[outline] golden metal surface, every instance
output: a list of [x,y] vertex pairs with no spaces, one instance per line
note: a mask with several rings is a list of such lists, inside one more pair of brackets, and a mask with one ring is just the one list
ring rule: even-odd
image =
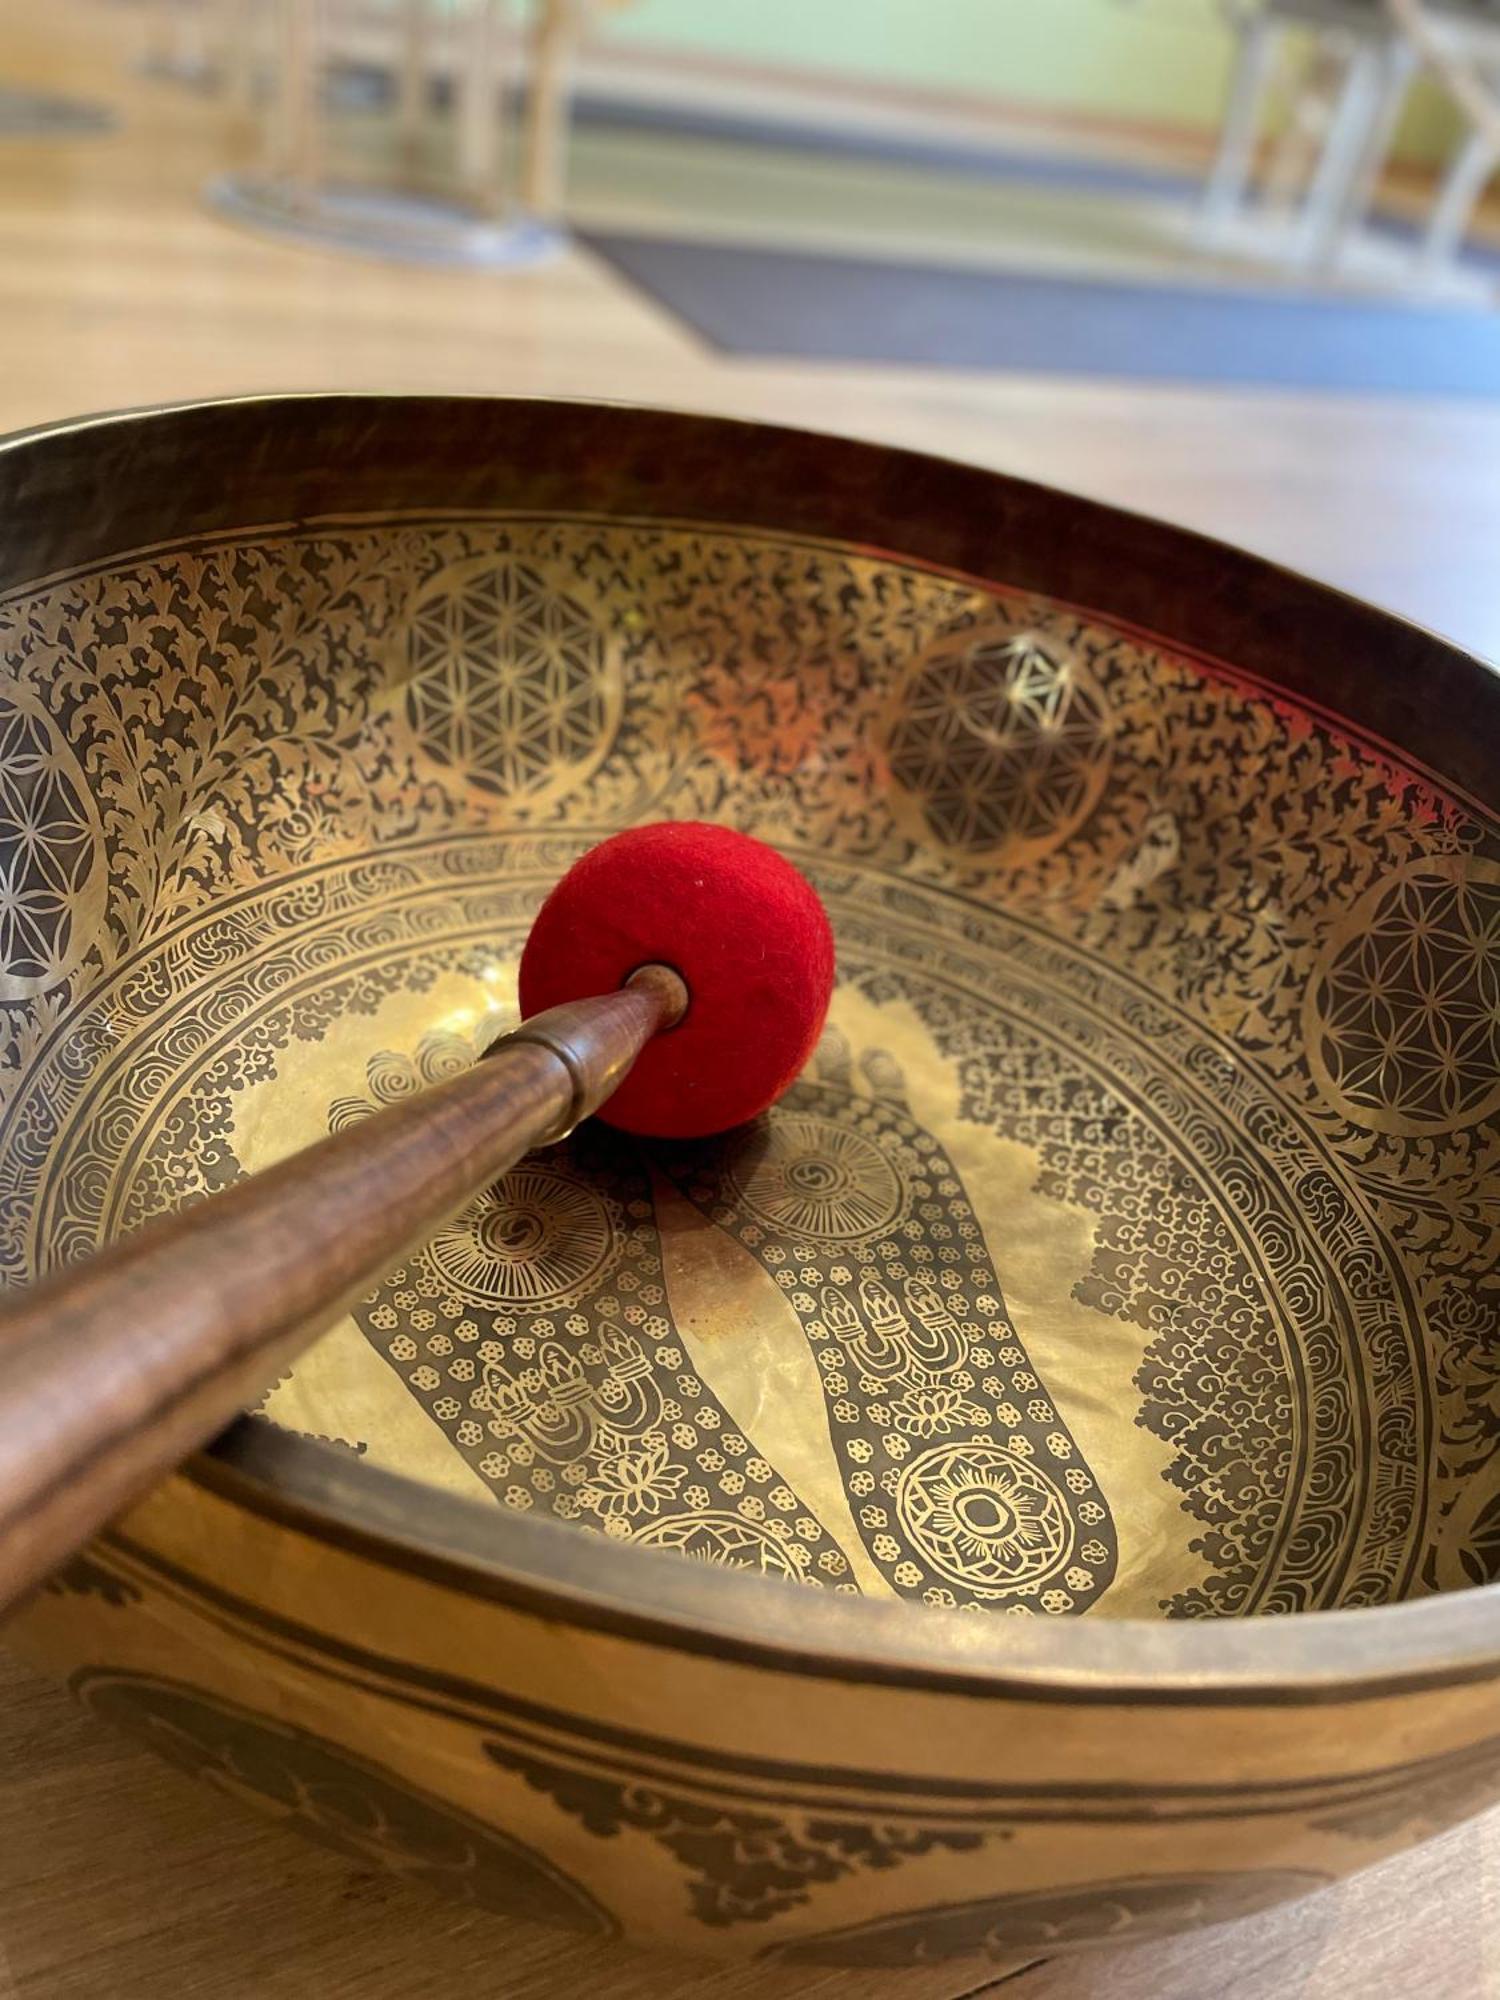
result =
[[[840,937],[841,990],[820,1062],[757,1134],[690,1153],[589,1137],[512,1177],[371,1299],[334,1345],[271,1394],[270,1415],[406,1471],[589,1528],[830,1587],[1024,1613],[1287,1610],[1381,1601],[1470,1576],[1451,1521],[1491,1505],[1493,1460],[1467,1443],[1487,1389],[1485,1350],[1468,1335],[1495,1248],[1482,1213],[1496,976],[1483,827],[1449,801],[1413,813],[1371,752],[1103,622],[846,551],[754,535],[496,517],[245,537],[55,582],[7,607],[30,674],[8,710],[18,880],[9,903],[11,983],[43,1002],[17,1024],[15,1118],[48,1116],[46,1143],[7,1160],[10,1268],[22,1275],[268,1159],[474,1052],[476,1024],[510,1005],[510,971],[536,900],[570,858],[611,826],[645,815],[717,815],[780,840],[825,893]],[[36,648],[66,620],[75,645],[43,682]],[[26,1061],[64,992],[69,1038]]]
[[[703,1592],[696,1642],[593,1631],[470,1593],[443,1560],[345,1551],[328,1522],[174,1482],[32,1615],[25,1635],[99,1706],[272,1800],[293,1767],[383,1798],[390,1858],[479,1825],[543,1858],[580,1911],[631,1909],[634,1930],[858,1962],[1090,1937],[1278,1900],[1486,1799],[1500,1782],[1480,1689],[1404,1681],[1335,1752],[1328,1713],[1277,1719],[1281,1700],[1323,1702],[1312,1654],[1285,1687],[1197,1699],[1176,1666],[1154,1696],[1115,1686],[1107,1641],[1086,1674],[1031,1694],[1008,1687],[1001,1623],[1234,1617],[1379,1605],[1489,1581],[1500,1542],[1493,1307],[1499,839],[1460,749],[1438,782],[1444,710],[1411,755],[1268,684],[1250,641],[1244,669],[1140,630],[1141,591],[1159,590],[1158,629],[1194,578],[1212,606],[1221,559],[1181,538],[1183,577],[1122,568],[1134,621],[1009,578],[1003,541],[988,579],[803,529],[649,518],[621,504],[485,507],[456,504],[214,529],[50,568],[0,598],[3,1036],[0,1267],[22,1280],[468,1062],[514,1018],[514,966],[533,911],[567,863],[608,830],[650,817],[717,817],[773,840],[809,873],[834,918],[841,980],[810,1071],[761,1125],[705,1145],[642,1144],[591,1127],[522,1166],[409,1260],[266,1396],[275,1424],[469,1501],[529,1590],[580,1550],[657,1550],[776,1579],[763,1624],[783,1644],[785,1594],[917,1610],[955,1672],[996,1677],[986,1703],[922,1677],[903,1695],[849,1661],[758,1666],[724,1645],[730,1601]],[[642,1597],[696,1598],[643,1566]],[[556,1635],[579,1650],[578,1686],[563,1687]]]

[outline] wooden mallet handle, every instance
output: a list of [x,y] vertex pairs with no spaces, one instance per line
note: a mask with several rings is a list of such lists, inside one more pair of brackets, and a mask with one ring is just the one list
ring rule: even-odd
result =
[[154,1224],[26,1293],[0,1317],[0,1613],[115,1515],[260,1396],[282,1368],[440,1224],[533,1147],[561,1137],[606,1100],[652,1035],[681,1019],[688,993],[675,972],[650,965],[614,993],[557,1007],[525,1023],[467,1072],[396,1104],[198,1205]]

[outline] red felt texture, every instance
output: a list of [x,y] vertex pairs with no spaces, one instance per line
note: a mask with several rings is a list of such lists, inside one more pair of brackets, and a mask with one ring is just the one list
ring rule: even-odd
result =
[[834,945],[829,922],[817,895],[796,868],[764,843],[730,829],[696,822],[650,824],[615,835],[582,857],[552,891],[540,910],[523,953],[519,986],[523,1018],[571,999],[612,991],[642,964],[657,962],[675,967],[690,989],[690,1007],[680,1025],[652,1040],[599,1115],[614,1127],[645,1136],[689,1138],[723,1131],[751,1120],[778,1098],[806,1065],[823,1027],[834,980]]

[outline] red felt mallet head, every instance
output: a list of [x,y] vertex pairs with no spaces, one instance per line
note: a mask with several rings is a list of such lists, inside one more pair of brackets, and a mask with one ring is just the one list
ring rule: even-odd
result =
[[642,1136],[692,1138],[724,1131],[756,1117],[779,1097],[803,1069],[822,1031],[834,982],[833,934],[820,900],[797,869],[764,843],[728,828],[697,822],[651,824],[614,835],[583,856],[551,891],[537,916],[520,963],[519,996],[523,1018],[570,1000],[614,990],[645,964],[664,964],[678,971],[689,991],[689,1008],[677,1026],[654,1037],[599,1114],[610,1125]]

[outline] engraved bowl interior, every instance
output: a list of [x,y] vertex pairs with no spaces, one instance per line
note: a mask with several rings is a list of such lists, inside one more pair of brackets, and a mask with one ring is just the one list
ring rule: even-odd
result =
[[1500,1104],[1500,843],[1493,808],[1497,694],[1481,665],[1360,605],[1191,536],[983,473],[790,434],[627,411],[329,398],[239,404],[108,422],[12,443],[0,579],[0,1259],[21,1282],[463,1065],[513,1007],[515,959],[540,896],[575,856],[611,829],[654,817],[713,817],[770,839],[810,875],[834,919],[841,975],[828,1031],[809,1073],[760,1125],[698,1147],[640,1144],[595,1127],[521,1165],[388,1278],[267,1394],[265,1422],[470,1502],[503,1552],[519,1519],[777,1578],[803,1592],[1035,1618],[1203,1618],[1364,1607],[1487,1583],[1500,1565],[1497,1121]]

